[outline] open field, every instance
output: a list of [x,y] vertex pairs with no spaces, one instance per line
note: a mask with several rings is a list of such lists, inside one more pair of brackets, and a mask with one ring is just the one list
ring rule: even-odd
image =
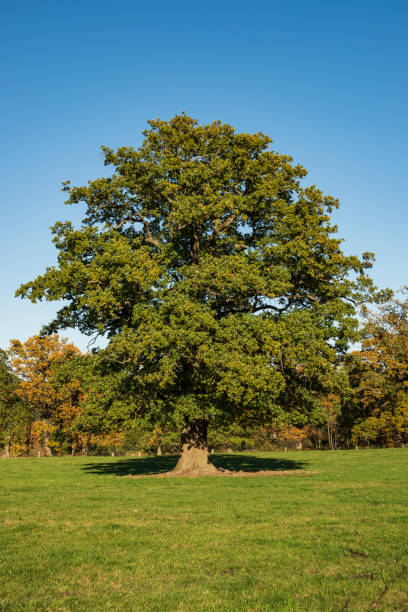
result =
[[[387,450],[279,453],[215,456],[216,464],[235,469],[282,469],[297,470],[292,476],[246,478],[132,479],[122,475],[170,469],[175,458],[91,458],[13,459],[0,461],[0,610],[153,610],[157,611],[250,610],[407,610],[408,606],[408,448]],[[305,476],[300,469],[319,471]]]

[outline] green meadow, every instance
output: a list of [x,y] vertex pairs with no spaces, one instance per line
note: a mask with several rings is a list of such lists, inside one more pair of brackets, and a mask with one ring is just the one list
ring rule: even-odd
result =
[[262,610],[403,610],[408,608],[408,449],[240,454],[213,456],[218,467],[251,471],[259,469],[288,470],[284,475],[259,477],[130,478],[126,475],[147,475],[172,469],[176,457],[141,458],[71,457],[34,459],[20,458],[0,461],[0,610],[88,610],[221,611]]

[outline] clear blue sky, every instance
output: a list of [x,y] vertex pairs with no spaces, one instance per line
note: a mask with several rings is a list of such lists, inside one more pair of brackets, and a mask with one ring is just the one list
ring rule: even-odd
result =
[[[80,220],[80,211],[64,206],[60,185],[65,178],[78,185],[105,173],[99,146],[139,145],[148,118],[168,119],[182,110],[204,122],[219,119],[247,132],[264,131],[274,139],[274,149],[291,155],[309,170],[308,180],[341,200],[341,210],[335,215],[346,252],[375,251],[377,260],[372,276],[379,285],[397,289],[408,282],[407,195],[408,4],[405,0],[279,1],[274,0],[183,2],[150,2],[90,0],[27,0],[3,3],[0,44],[2,57],[0,111],[2,145],[0,154],[1,254],[0,347],[6,348],[12,336],[24,340],[54,315],[55,304],[35,304],[12,297],[18,284],[30,280],[56,261],[56,252],[50,240],[49,226],[59,219]],[[69,330],[64,334],[85,348],[87,340]]]

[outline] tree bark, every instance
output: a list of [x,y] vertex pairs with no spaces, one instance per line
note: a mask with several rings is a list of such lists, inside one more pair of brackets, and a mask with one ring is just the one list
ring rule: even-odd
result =
[[30,449],[31,441],[31,430],[32,426],[31,424],[27,427],[26,434],[25,446],[26,448],[26,455],[28,458]]
[[186,422],[181,435],[181,453],[178,461],[172,473],[180,475],[196,474],[209,475],[217,473],[217,468],[210,462],[209,457],[207,438],[208,421],[200,418],[195,420]]
[[10,440],[11,436],[8,434],[6,434],[6,438],[3,457],[5,458],[9,458],[10,456]]
[[46,457],[52,457],[52,451],[48,443],[49,443],[50,435],[48,431],[45,431],[43,437],[43,456]]

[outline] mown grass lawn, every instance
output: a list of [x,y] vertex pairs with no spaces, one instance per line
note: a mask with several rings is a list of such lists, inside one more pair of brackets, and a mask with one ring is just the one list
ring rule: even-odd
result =
[[[250,478],[125,478],[124,474],[169,470],[175,458],[89,458],[13,459],[0,461],[0,610],[155,610],[159,611],[324,610],[408,610],[408,448],[365,451],[266,453],[214,457],[217,464],[236,469],[289,469],[292,475]],[[317,471],[306,476],[301,469]]]

